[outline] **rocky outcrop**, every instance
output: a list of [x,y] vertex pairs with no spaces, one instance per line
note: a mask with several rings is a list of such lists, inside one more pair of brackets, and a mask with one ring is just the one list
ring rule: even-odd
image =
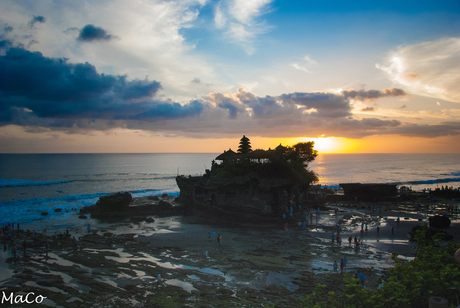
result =
[[161,216],[167,216],[182,215],[184,212],[184,207],[180,206],[175,206],[163,199],[171,199],[171,197],[167,195],[160,197],[145,197],[133,199],[131,194],[127,192],[123,193],[120,192],[113,195],[100,197],[96,204],[91,206],[85,207],[80,210],[80,218],[84,214],[91,214],[91,218],[106,219],[118,219],[133,218],[133,221],[151,221],[150,215]]
[[433,216],[428,218],[429,222],[429,226],[433,228],[446,228],[450,227],[451,221],[447,216],[436,215],[438,216]]
[[[431,240],[431,239],[439,234],[440,234],[441,240],[450,241],[454,238],[453,237],[452,235],[447,234],[447,232],[442,230],[436,230],[430,227],[431,228],[427,228],[425,235],[426,240]],[[411,241],[415,241],[415,235],[416,235],[418,231],[423,231],[423,227],[421,226],[417,226],[413,227],[411,232],[408,233],[411,237]]]

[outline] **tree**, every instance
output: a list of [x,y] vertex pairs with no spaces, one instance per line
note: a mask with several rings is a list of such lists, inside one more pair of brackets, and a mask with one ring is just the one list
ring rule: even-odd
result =
[[244,154],[248,153],[252,151],[252,148],[250,144],[249,138],[247,138],[244,134],[243,136],[240,140],[239,146],[237,152],[238,150],[238,153]]
[[388,269],[389,275],[385,282],[381,279],[379,288],[374,290],[362,288],[357,284],[357,280],[346,274],[344,278],[345,286],[341,293],[331,292],[325,293],[326,285],[318,284],[315,290],[301,300],[304,308],[322,307],[341,308],[352,307],[356,308],[367,307],[380,307],[384,308],[411,307],[415,308],[428,307],[429,297],[434,296],[444,297],[456,307],[460,302],[458,295],[460,291],[460,267],[453,258],[455,251],[460,248],[460,244],[450,242],[446,245],[442,244],[439,237],[431,241],[426,241],[427,224],[424,224],[422,230],[417,231],[416,240],[417,246],[415,259],[405,263],[397,259],[397,253],[393,252],[392,259],[395,263],[394,267]]

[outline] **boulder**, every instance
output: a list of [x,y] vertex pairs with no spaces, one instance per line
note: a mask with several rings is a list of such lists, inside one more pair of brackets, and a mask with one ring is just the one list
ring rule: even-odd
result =
[[61,212],[62,210],[62,208],[57,208],[53,211],[56,212]]
[[44,216],[48,215],[48,212],[41,212],[41,215]]
[[122,211],[127,209],[132,200],[132,196],[130,193],[126,192],[123,193],[119,192],[117,193],[112,195],[104,196],[100,197],[96,204],[96,206],[99,210],[104,211],[108,210],[109,211]]
[[459,266],[460,266],[460,249],[459,249],[455,252],[454,257],[455,259]]
[[78,218],[83,219],[87,219],[87,216],[85,215],[79,215]]
[[446,228],[450,227],[451,221],[447,216],[443,215],[444,216],[438,215],[430,217],[429,218],[429,226],[433,228]]

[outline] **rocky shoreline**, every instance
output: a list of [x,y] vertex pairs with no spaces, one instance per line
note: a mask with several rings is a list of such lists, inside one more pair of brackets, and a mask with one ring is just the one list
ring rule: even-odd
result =
[[[195,215],[179,216],[153,215],[154,221],[131,221],[127,216],[114,228],[92,226],[89,233],[79,235],[63,237],[39,234],[33,236],[24,231],[14,231],[13,235],[16,248],[26,239],[26,249],[18,249],[14,258],[10,243],[5,244],[1,264],[1,291],[7,294],[26,294],[30,292],[46,297],[42,304],[57,307],[175,307],[179,306],[202,307],[260,307],[268,305],[300,307],[299,298],[311,292],[318,283],[326,283],[329,290],[339,290],[342,286],[341,274],[333,272],[333,262],[345,256],[348,260],[347,273],[359,270],[366,272],[366,288],[376,288],[377,279],[385,275],[387,268],[393,265],[390,256],[392,251],[397,251],[404,260],[413,257],[414,245],[410,241],[409,231],[415,226],[427,221],[428,216],[445,211],[443,206],[451,201],[440,199],[428,209],[419,210],[418,203],[425,201],[420,199],[406,202],[354,203],[326,203],[310,221],[305,230],[292,225],[286,231],[282,226],[274,225],[267,227],[224,225],[209,218]],[[369,229],[364,234],[363,244],[357,250],[345,240],[350,236],[357,236],[364,221]],[[460,224],[458,218],[452,217],[452,223],[448,230],[456,242],[460,241]],[[343,241],[340,245],[331,242],[331,234],[335,231],[340,223]],[[159,200],[150,200],[146,197],[135,201],[137,206],[158,204]],[[220,245],[212,235],[213,231],[223,236]],[[161,282],[157,282],[157,273],[161,274]],[[376,230],[377,223],[381,227],[378,234]],[[383,208],[381,217],[377,207]]]

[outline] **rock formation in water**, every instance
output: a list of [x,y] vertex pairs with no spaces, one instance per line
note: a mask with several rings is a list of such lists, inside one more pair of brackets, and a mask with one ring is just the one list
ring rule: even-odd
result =
[[204,212],[211,212],[215,214],[229,215],[255,220],[265,217],[281,217],[283,213],[289,215],[292,206],[296,211],[300,205],[305,203],[307,199],[307,191],[311,183],[318,179],[312,171],[307,169],[308,165],[317,155],[317,151],[313,149],[313,143],[309,142],[296,144],[292,147],[284,147],[280,145],[275,150],[252,150],[249,144],[249,139],[243,136],[240,143],[239,153],[235,153],[231,149],[218,156],[213,162],[210,170],[206,170],[205,175],[197,177],[179,176],[175,178],[180,191],[179,202]]

